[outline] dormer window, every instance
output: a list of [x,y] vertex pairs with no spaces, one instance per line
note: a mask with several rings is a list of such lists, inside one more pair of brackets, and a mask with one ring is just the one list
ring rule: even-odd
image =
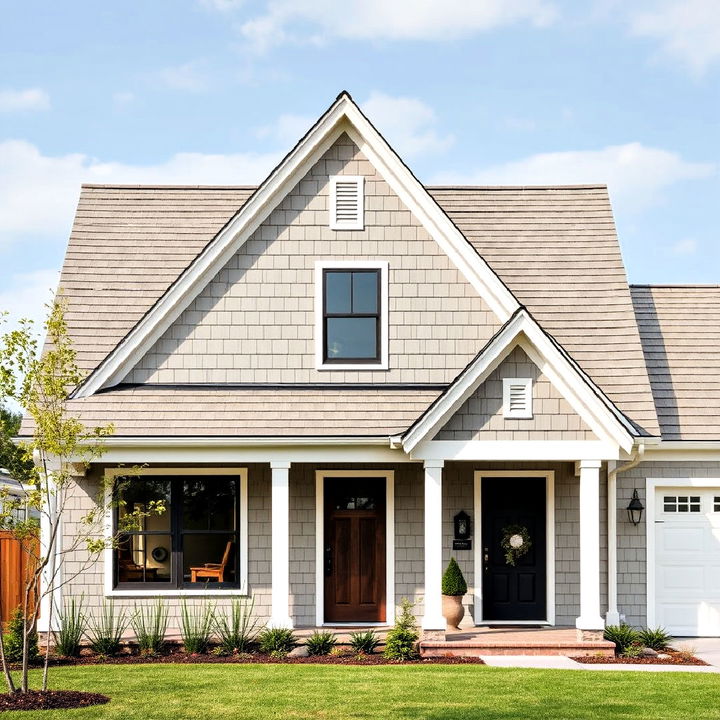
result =
[[364,178],[360,176],[340,176],[330,176],[330,190],[329,225],[332,230],[362,230],[364,226]]
[[510,419],[528,419],[533,417],[532,406],[532,378],[503,378],[503,417]]
[[324,261],[316,263],[316,356],[318,369],[386,369],[388,354],[388,286],[387,281],[388,263],[381,261]]

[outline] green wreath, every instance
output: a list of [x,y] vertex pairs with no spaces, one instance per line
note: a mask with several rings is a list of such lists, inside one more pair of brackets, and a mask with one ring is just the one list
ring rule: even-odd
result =
[[528,531],[526,527],[512,524],[503,528],[502,533],[501,546],[505,554],[506,564],[515,566],[517,561],[529,551],[532,546],[532,542]]

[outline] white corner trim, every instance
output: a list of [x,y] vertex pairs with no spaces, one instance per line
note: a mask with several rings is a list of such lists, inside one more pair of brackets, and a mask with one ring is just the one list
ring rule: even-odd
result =
[[[314,304],[315,320],[314,325],[315,369],[322,371],[341,371],[346,370],[367,371],[389,370],[389,260],[332,260],[328,259],[315,261],[314,284]],[[375,269],[380,270],[381,336],[381,358],[380,363],[324,363],[323,343],[324,339],[323,314],[323,271],[335,269],[348,271],[355,269]]]
[[[316,626],[325,625],[324,614],[324,527],[325,523],[324,504],[324,496],[325,480],[341,477],[380,477],[386,480],[386,519],[385,523],[386,535],[386,620],[376,624],[380,626],[392,626],[395,621],[395,507],[394,470],[332,470],[316,470],[315,477],[315,603]],[[363,622],[358,625],[366,626],[372,623]]]
[[527,312],[523,309],[515,314],[458,377],[445,393],[410,430],[403,439],[403,448],[410,453],[419,443],[432,439],[472,393],[480,386],[516,346],[520,346],[602,442],[616,445],[629,453],[634,441],[630,424],[614,407],[602,392],[562,354]]
[[[109,597],[181,597],[185,596],[218,597],[249,594],[248,577],[248,472],[246,467],[147,467],[136,469],[125,467],[105,468],[104,474],[106,482],[105,493],[106,510],[103,525],[106,544],[103,554],[103,574],[104,596]],[[118,589],[114,587],[114,575],[113,571],[114,553],[110,543],[114,533],[114,512],[111,506],[112,481],[117,477],[126,475],[173,476],[223,475],[240,477],[240,502],[239,531],[241,550],[239,560],[239,588],[218,589],[184,588],[153,589],[149,590],[126,588]]]
[[[657,626],[656,601],[657,582],[656,577],[656,525],[658,513],[656,502],[656,491],[663,487],[677,487],[720,488],[720,477],[715,478],[697,477],[667,478],[658,478],[648,477],[645,481],[645,522],[646,544],[646,614],[647,626],[652,628]],[[639,478],[638,485],[642,482]]]
[[519,306],[519,302],[475,250],[425,189],[371,124],[347,94],[343,93],[307,134],[273,171],[231,220],[142,319],[100,364],[77,390],[75,397],[86,397],[105,387],[119,383],[152,345],[245,242],[301,178],[343,132],[347,132],[406,205],[410,209],[503,323]]
[[[333,175],[329,177],[330,185],[329,224],[330,229],[339,231],[348,230],[364,230],[364,176],[338,175]],[[338,220],[337,213],[337,204],[338,202],[337,191],[338,184],[344,184],[351,183],[355,185],[356,197],[357,202],[356,209],[356,218],[354,222],[346,220]]]
[[[556,582],[555,559],[555,472],[551,470],[526,470],[519,468],[515,470],[504,470],[500,471],[478,470],[474,472],[474,531],[473,569],[475,586],[473,590],[474,600],[474,621],[477,626],[483,624],[483,556],[482,533],[482,478],[487,477],[526,478],[536,478],[545,480],[546,494],[546,603],[547,617],[532,622],[544,624],[554,625],[556,616]],[[489,620],[490,624],[498,624]]]

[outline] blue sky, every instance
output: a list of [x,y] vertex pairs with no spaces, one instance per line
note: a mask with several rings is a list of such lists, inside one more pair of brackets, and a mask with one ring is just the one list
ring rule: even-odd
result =
[[625,261],[631,282],[720,282],[720,3],[716,0],[473,0],[344,0],[275,0],[269,3],[238,0],[66,1],[0,0],[0,308],[38,318],[49,287],[55,284],[81,182],[257,183],[343,88],[349,90],[424,183],[459,182],[480,184],[609,183]]

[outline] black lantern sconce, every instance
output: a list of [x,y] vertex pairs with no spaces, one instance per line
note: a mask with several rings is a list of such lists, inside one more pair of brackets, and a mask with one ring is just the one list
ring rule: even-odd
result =
[[632,498],[627,508],[628,518],[636,527],[641,522],[644,506],[639,498],[637,489],[634,489]]
[[462,510],[453,517],[454,530],[453,550],[471,550],[471,518],[466,512]]

